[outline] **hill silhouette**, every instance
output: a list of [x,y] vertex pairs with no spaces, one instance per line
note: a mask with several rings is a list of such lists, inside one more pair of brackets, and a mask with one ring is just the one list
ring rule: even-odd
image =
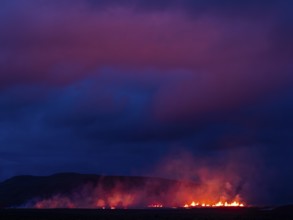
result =
[[[175,187],[182,185],[183,182],[159,178],[147,177],[125,176],[105,176],[89,174],[67,173],[61,173],[49,176],[17,176],[0,183],[0,208],[15,207],[19,207],[23,205],[34,198],[47,199],[55,195],[69,196],[76,191],[83,190],[84,186],[92,186],[92,188],[98,185],[105,193],[109,192],[119,185],[119,189],[122,191],[127,191],[144,190],[147,195],[158,196],[166,194]],[[186,186],[195,187],[195,183],[184,183]]]

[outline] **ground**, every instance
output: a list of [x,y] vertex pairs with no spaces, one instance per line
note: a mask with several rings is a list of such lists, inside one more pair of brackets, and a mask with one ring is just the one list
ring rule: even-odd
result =
[[293,220],[293,212],[290,208],[271,210],[267,210],[256,208],[221,208],[201,209],[200,208],[187,210],[183,209],[157,209],[135,210],[98,210],[90,209],[92,210],[78,209],[57,209],[45,210],[23,209],[4,209],[0,210],[0,219],[7,220],[14,220],[18,219],[25,220],[64,220],[92,220],[96,219],[109,220],[147,220],[151,219],[162,220],[210,220],[216,219],[225,220],[223,219],[232,220],[272,220],[276,219],[289,220]]

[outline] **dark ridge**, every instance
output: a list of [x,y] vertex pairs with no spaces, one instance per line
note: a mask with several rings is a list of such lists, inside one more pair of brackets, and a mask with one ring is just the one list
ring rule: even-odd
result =
[[20,207],[30,201],[37,198],[41,198],[43,199],[50,198],[55,195],[69,195],[73,192],[78,190],[85,186],[91,186],[93,187],[99,185],[105,192],[109,192],[118,184],[121,190],[130,191],[138,189],[145,189],[147,194],[159,196],[164,194],[173,187],[184,183],[186,186],[195,187],[194,183],[181,182],[173,180],[158,178],[147,177],[127,176],[105,176],[90,174],[66,173],[61,173],[48,176],[17,176],[0,183],[0,208],[16,207]]
[[282,213],[284,214],[289,213],[293,213],[293,203],[292,205],[290,204],[291,205],[286,205],[278,207],[274,209],[274,212],[278,213]]
[[184,219],[189,220],[220,220],[218,219],[232,220],[289,220],[293,219],[292,211],[287,213],[277,213],[273,211],[261,211],[260,209],[252,208],[230,209],[224,208],[208,209],[204,208],[202,209],[188,209],[190,210],[182,209],[144,209],[135,210],[131,209],[125,210],[121,209],[113,210],[78,209],[0,209],[0,219],[7,220],[21,220],[25,219],[52,220],[60,219],[65,220],[94,220],[98,219],[117,220],[138,220],[136,219],[145,220],[153,219],[160,220],[180,220]]

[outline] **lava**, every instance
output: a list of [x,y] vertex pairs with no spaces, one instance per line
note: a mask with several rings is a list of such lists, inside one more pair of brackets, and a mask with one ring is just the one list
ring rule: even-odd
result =
[[184,208],[188,209],[192,208],[213,207],[245,207],[246,204],[237,192],[237,191],[232,183],[216,180],[207,181],[203,184],[197,184],[181,181],[182,182],[147,181],[139,184],[136,182],[119,181],[113,182],[108,181],[100,182],[97,184],[85,184],[84,186],[69,193],[55,195],[45,198],[34,198],[22,207],[35,208],[39,209],[46,208],[80,208],[103,209],[124,209],[147,208]]
[[[134,198],[134,196],[130,197],[119,197],[118,195],[115,197],[109,198],[106,200],[101,199],[97,199],[94,205],[89,204],[86,206],[81,205],[73,201],[68,198],[62,198],[56,196],[50,199],[41,200],[35,203],[33,207],[38,209],[49,208],[78,208],[83,207],[87,208],[108,209],[118,209],[139,208],[132,202],[134,201],[128,198]],[[239,201],[234,201],[230,202],[224,201],[220,201],[216,203],[206,202],[198,202],[192,201],[191,203],[187,203],[183,205],[178,205],[172,206],[169,204],[164,204],[160,202],[155,202],[148,205],[139,207],[140,208],[184,208],[188,209],[191,208],[195,208],[214,207],[212,208],[221,207],[245,207],[244,203]],[[123,199],[127,199],[124,202]]]
[[238,202],[239,201],[234,201],[230,203],[228,202],[224,202],[220,201],[216,203],[204,203],[194,202],[193,200],[193,202],[189,204],[186,204],[182,207],[186,208],[201,207],[243,207],[245,206],[244,203]]

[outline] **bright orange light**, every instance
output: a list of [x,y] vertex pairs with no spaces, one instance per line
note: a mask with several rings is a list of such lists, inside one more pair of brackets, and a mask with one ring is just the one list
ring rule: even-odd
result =
[[[221,195],[218,191],[217,184],[213,184],[210,188],[214,190],[203,190],[198,193],[197,188],[193,194],[193,189],[184,188],[185,187],[174,190],[161,197],[155,197],[149,198],[143,193],[145,192],[135,191],[125,192],[118,188],[107,194],[94,198],[84,205],[80,201],[73,198],[60,196],[56,195],[51,198],[37,201],[34,203],[33,207],[41,209],[44,208],[71,208],[86,207],[100,209],[115,209],[140,208],[199,208],[203,207],[207,208],[218,207],[244,207],[247,205],[243,203],[240,194],[232,197],[225,193],[225,190]],[[92,194],[90,198],[96,194]],[[89,200],[85,200],[86,203]]]
[[219,201],[218,203],[197,203],[194,201],[193,200],[190,204],[186,204],[183,206],[184,208],[199,207],[242,207],[246,206],[242,203],[235,201],[231,202],[231,203]]

